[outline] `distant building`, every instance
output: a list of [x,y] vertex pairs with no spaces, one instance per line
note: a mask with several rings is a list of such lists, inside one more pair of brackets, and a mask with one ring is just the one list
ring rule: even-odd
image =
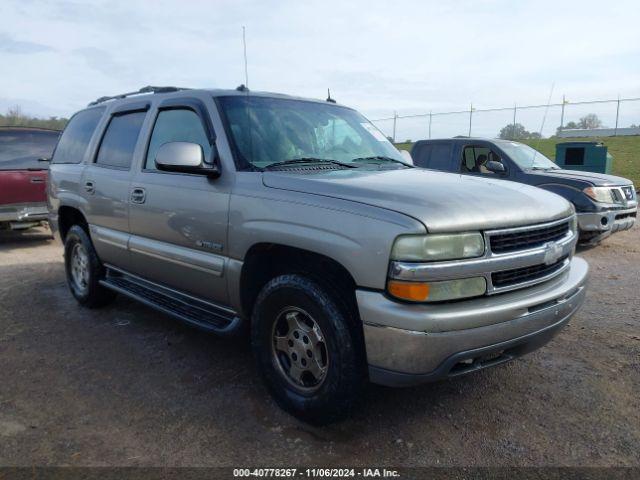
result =
[[610,128],[582,129],[563,129],[556,135],[561,138],[570,138],[593,137],[601,137],[624,136],[640,135],[640,127],[632,128],[619,128],[618,129]]

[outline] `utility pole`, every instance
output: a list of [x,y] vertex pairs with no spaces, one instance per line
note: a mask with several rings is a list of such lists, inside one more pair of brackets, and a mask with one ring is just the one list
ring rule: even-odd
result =
[[432,119],[432,111],[430,111],[429,114],[429,133],[428,138],[431,139],[431,135]]
[[565,104],[568,103],[565,98],[565,97],[564,93],[562,98],[561,113],[561,122],[560,129],[561,131],[564,127],[564,120],[565,108]]
[[516,116],[517,108],[517,104],[514,104],[513,119],[512,139],[513,140],[515,140],[516,122]]
[[393,143],[397,142],[396,141],[396,126],[398,115],[397,116],[397,111],[394,111],[393,122],[393,136],[392,134]]
[[614,132],[614,136],[617,136],[617,132],[619,119],[620,99],[620,95],[618,93],[617,103],[616,114],[615,127]]
[[469,129],[468,136],[471,137],[472,123],[472,115],[474,108],[473,110],[473,105],[471,102],[470,106],[469,125]]

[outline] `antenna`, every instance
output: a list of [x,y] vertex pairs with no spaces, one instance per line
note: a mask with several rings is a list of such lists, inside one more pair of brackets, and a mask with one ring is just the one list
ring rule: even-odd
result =
[[327,97],[326,101],[332,103],[336,103],[336,101],[332,98],[331,97],[330,90],[328,87],[327,92]]
[[549,107],[550,107],[551,100],[554,90],[555,82],[553,82],[551,86],[550,92],[546,106],[544,112],[538,139],[536,145],[535,152],[532,161],[532,166],[535,161],[542,136],[542,134],[546,119]]
[[245,84],[244,84],[247,88],[247,90],[249,86],[248,77],[247,57],[246,38],[246,31],[245,26],[242,26],[242,34],[243,44],[244,58],[245,80]]

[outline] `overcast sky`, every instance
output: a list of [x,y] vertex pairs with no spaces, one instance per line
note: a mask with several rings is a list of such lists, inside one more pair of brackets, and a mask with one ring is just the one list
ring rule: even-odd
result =
[[553,101],[559,101],[564,92],[571,101],[595,98],[640,97],[640,8],[637,1],[437,1],[226,1],[75,1],[3,0],[0,4],[0,112],[18,103],[30,114],[67,116],[99,96],[133,90],[148,84],[232,88],[245,81],[242,54],[242,24],[247,28],[250,88],[324,99],[328,86],[337,101],[357,108],[372,118],[390,116],[395,109],[401,114],[468,108],[471,101],[476,108],[547,102],[551,86],[555,82]]

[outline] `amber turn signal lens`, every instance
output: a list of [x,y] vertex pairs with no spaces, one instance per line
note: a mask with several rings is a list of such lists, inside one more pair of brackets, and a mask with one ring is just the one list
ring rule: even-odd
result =
[[421,302],[426,300],[429,296],[430,287],[427,283],[405,282],[393,280],[388,281],[388,289],[389,293],[397,298],[410,301]]

